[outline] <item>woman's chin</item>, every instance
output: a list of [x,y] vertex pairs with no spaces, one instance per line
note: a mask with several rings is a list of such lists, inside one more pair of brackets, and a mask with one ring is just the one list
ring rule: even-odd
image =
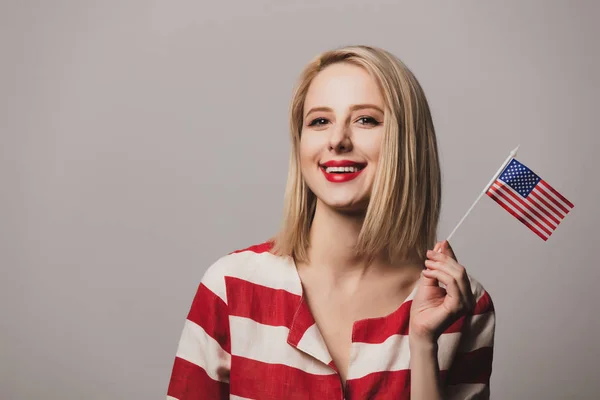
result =
[[341,213],[350,213],[354,214],[361,213],[365,213],[367,209],[368,203],[368,199],[349,199],[341,200],[334,201],[324,202],[327,206],[333,210],[337,211]]

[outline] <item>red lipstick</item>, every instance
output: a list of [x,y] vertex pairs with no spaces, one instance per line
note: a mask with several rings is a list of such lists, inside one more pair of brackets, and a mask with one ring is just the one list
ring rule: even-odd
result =
[[[348,182],[358,177],[367,164],[349,160],[331,160],[320,164],[320,168],[327,180],[336,183]],[[341,168],[346,167],[353,168],[353,171],[348,171],[348,168]],[[329,168],[334,169],[327,172],[328,167]]]

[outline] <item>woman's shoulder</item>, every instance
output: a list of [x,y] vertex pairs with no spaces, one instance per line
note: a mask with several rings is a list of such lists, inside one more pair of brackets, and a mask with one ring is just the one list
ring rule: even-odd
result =
[[493,303],[490,294],[481,282],[475,278],[470,274],[468,274],[471,290],[473,294],[476,304],[474,313],[477,314],[489,311],[493,311]]
[[227,286],[235,286],[236,292],[241,291],[251,285],[277,289],[283,289],[295,292],[298,288],[294,281],[295,266],[290,258],[277,255],[271,252],[273,245],[272,240],[264,242],[233,251],[219,258],[208,267],[202,278],[202,283],[222,298],[226,298]]
[[219,277],[243,275],[246,272],[256,267],[256,265],[262,263],[266,260],[273,262],[279,261],[275,255],[271,253],[272,246],[272,242],[267,241],[265,242],[253,245],[240,249],[232,251],[214,261],[207,269],[203,279],[213,276]]

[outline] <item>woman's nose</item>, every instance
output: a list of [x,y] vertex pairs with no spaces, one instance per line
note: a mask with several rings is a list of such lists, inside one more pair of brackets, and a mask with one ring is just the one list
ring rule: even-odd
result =
[[328,150],[339,153],[347,152],[352,149],[352,142],[350,138],[350,133],[349,128],[345,125],[339,125],[333,129],[331,135],[329,139],[329,143]]

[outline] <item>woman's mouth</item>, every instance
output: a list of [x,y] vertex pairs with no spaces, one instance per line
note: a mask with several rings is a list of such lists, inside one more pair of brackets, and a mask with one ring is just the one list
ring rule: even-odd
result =
[[339,161],[331,161],[320,164],[320,168],[327,180],[336,183],[347,182],[358,177],[367,165],[366,163],[361,163],[345,160]]

